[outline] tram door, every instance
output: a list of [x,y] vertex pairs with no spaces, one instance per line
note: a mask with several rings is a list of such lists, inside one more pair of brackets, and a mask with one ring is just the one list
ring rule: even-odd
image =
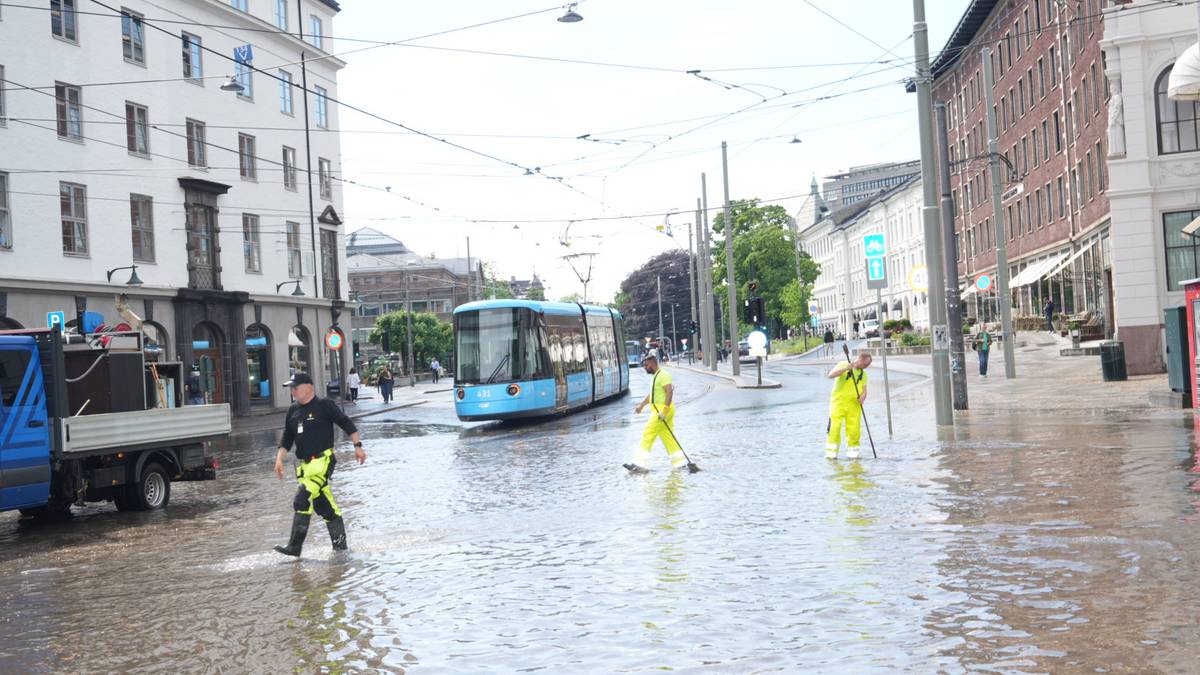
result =
[[553,325],[547,320],[545,327],[545,333],[555,384],[555,411],[565,411],[568,406],[568,385],[566,377],[567,360],[571,358],[569,350],[572,348],[569,339],[565,346],[562,341],[562,335],[559,326]]

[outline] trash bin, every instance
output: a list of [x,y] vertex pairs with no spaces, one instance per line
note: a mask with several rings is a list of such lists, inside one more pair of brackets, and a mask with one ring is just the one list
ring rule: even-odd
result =
[[1123,342],[1115,340],[1100,343],[1100,356],[1104,381],[1123,381],[1127,379],[1127,375]]
[[336,401],[338,399],[341,392],[340,381],[334,380],[326,384],[326,397]]

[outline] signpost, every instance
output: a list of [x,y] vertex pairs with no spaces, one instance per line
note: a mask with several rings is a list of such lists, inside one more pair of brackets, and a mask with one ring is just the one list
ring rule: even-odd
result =
[[234,48],[234,62],[240,64],[250,64],[253,60],[253,52],[251,44],[245,44]]
[[881,348],[886,406],[889,436],[893,434],[893,426],[890,402],[890,386],[888,374],[887,358],[888,346],[882,326],[882,290],[888,287],[886,256],[887,252],[885,235],[881,233],[863,235],[863,248],[867,271],[867,288],[876,290],[876,299],[875,314],[880,323]]
[[928,292],[928,268],[923,264],[918,264],[911,267],[908,277],[909,288],[915,292],[924,293]]
[[993,284],[993,280],[991,276],[987,274],[982,274],[975,278],[974,284],[977,291],[982,293],[988,291]]
[[761,386],[762,361],[767,352],[766,347],[768,341],[766,335],[761,331],[755,330],[748,335],[747,340],[750,355],[756,357],[757,369],[757,384]]
[[65,313],[61,311],[53,311],[47,313],[47,327],[53,330],[56,326],[61,332],[65,327]]
[[342,336],[339,332],[330,330],[327,334],[325,340],[328,348],[333,351],[337,351],[341,349],[343,344],[343,340]]

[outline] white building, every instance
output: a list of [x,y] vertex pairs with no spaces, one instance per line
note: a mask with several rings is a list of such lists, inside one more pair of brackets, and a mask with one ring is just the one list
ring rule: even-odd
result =
[[[824,217],[806,228],[800,220],[799,244],[822,269],[814,285],[813,302],[819,307],[818,318],[821,332],[828,329],[845,334],[853,333],[854,324],[869,318],[882,320],[908,318],[918,328],[928,328],[927,294],[913,291],[908,284],[913,268],[924,263],[923,236],[920,217],[923,199],[920,178],[914,178]],[[866,266],[862,243],[864,235],[881,232],[886,235],[889,287],[883,291],[880,305],[876,307],[876,291],[867,289]]]
[[[319,386],[343,379],[347,359],[325,347],[325,335],[337,329],[346,293],[341,203],[336,76],[345,63],[333,57],[332,22],[339,8],[334,0],[268,1],[264,0],[131,0],[110,13],[105,5],[56,0],[41,8],[6,5],[0,10],[0,228],[0,328],[46,326],[48,312],[61,311],[74,320],[80,300],[112,326],[121,321],[114,308],[114,295],[127,292],[131,310],[147,321],[147,332],[166,349],[166,359],[200,367],[205,398],[231,404],[236,415],[287,405],[289,394],[280,387],[294,369],[310,371]],[[234,49],[249,43],[253,68],[233,63]],[[244,92],[223,91],[220,85],[235,72]],[[131,264],[144,285],[128,286]],[[306,76],[310,95],[299,86]]]
[[1181,229],[1200,214],[1200,140],[1197,129],[1200,104],[1170,101],[1166,96],[1167,80],[1176,58],[1197,41],[1195,6],[1156,6],[1153,11],[1127,11],[1145,3],[1105,8],[1103,49],[1112,96],[1109,106],[1109,166],[1111,189],[1113,280],[1118,338],[1125,342],[1127,363],[1130,373],[1160,372],[1164,368],[1163,308],[1185,304],[1181,281],[1200,277],[1197,240],[1181,235]]

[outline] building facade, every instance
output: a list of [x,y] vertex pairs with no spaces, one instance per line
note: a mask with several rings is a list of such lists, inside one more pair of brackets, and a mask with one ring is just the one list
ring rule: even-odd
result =
[[[109,326],[140,318],[168,359],[199,370],[204,400],[229,403],[237,416],[289,405],[289,392],[280,386],[295,370],[311,372],[319,387],[344,380],[346,358],[325,346],[327,334],[340,335],[346,284],[341,217],[340,154],[338,139],[337,74],[344,64],[333,56],[332,24],[339,5],[331,0],[280,3],[203,0],[123,3],[118,10],[66,0],[39,9],[5,6],[0,17],[0,263],[0,328],[45,327],[50,312],[61,311],[71,320],[84,309]],[[116,295],[125,294],[135,318],[116,310]],[[133,264],[142,286],[127,285]],[[251,64],[234,63],[234,49],[238,50]],[[242,91],[227,91],[231,74]]]
[[828,177],[822,185],[823,205],[831,211],[837,211],[874,196],[899,184],[920,173],[920,160],[898,163],[885,163],[852,167],[848,170]]
[[1176,59],[1197,40],[1195,7],[1164,5],[1141,11],[1120,11],[1124,9],[1142,9],[1147,3],[1137,2],[1105,10],[1103,45],[1113,97],[1110,105],[1109,168],[1112,179],[1111,200],[1115,298],[1119,338],[1125,342],[1130,372],[1158,372],[1164,368],[1163,307],[1184,305],[1185,297],[1179,282],[1200,277],[1196,239],[1183,235],[1182,228],[1200,215],[1200,144],[1197,133],[1200,104],[1167,99],[1167,81]]
[[[924,242],[921,218],[923,195],[920,179],[910,177],[900,184],[823,218],[808,227],[800,226],[798,243],[820,267],[821,272],[814,284],[812,303],[817,304],[818,332],[830,331],[851,336],[855,324],[867,319],[885,320],[906,318],[917,328],[928,328],[927,293],[913,290],[909,282],[913,270],[924,263]],[[878,306],[876,292],[867,288],[865,255],[863,249],[863,236],[884,232],[888,249],[886,260],[889,285],[880,294]]]
[[[1050,298],[1059,312],[1075,315],[1078,320],[1101,323],[1108,334],[1113,330],[1112,255],[1109,243],[1108,174],[1106,164],[1110,92],[1100,46],[1104,28],[1100,11],[1104,0],[971,0],[939,57],[932,63],[934,100],[947,105],[957,248],[961,284],[996,269],[997,236],[994,228],[986,115],[988,96],[982,49],[988,47],[994,79],[991,94],[998,127],[998,150],[1009,168],[1001,208],[1015,314],[1037,316]],[[967,311],[990,320],[997,309],[995,295],[968,294]]]

